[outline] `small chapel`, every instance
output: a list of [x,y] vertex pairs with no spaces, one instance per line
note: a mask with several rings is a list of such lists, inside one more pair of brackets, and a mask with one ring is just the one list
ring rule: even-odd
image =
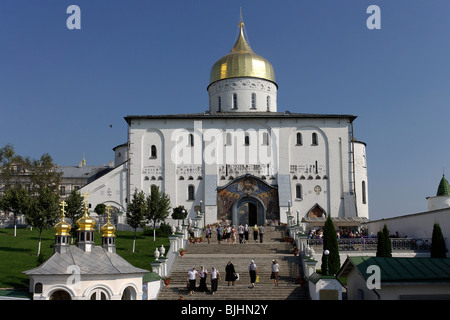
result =
[[23,272],[30,277],[30,291],[33,295],[33,300],[142,300],[143,290],[143,276],[150,271],[134,267],[116,253],[115,240],[116,227],[110,222],[110,208],[107,208],[108,216],[106,224],[101,227],[102,239],[102,245],[97,247],[94,243],[95,220],[89,216],[87,201],[85,199],[84,214],[76,223],[78,227],[77,232],[77,245],[69,245],[71,225],[65,221],[65,202],[61,202],[62,210],[62,218],[55,226],[54,254],[39,267]]

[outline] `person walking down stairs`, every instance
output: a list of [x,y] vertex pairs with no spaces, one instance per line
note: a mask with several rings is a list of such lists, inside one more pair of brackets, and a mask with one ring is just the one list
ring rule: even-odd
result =
[[254,264],[254,260],[251,260],[251,262],[249,266],[249,270],[251,285],[252,288],[255,287],[255,282],[257,282],[257,277],[259,276],[258,269],[255,263]]

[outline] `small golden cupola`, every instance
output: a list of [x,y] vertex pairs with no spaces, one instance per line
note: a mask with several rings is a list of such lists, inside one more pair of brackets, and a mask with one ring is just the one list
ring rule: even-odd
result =
[[87,199],[89,196],[86,192],[83,194],[84,200],[84,214],[76,223],[78,227],[77,234],[78,232],[78,247],[85,251],[90,252],[94,244],[94,234],[95,220],[89,216],[88,209],[89,205]]
[[68,250],[67,249],[68,245],[69,247],[69,239],[70,235],[71,225],[66,222],[65,219],[65,208],[68,204],[64,201],[59,205],[63,208],[61,208],[62,216],[61,214],[61,219],[54,227],[56,231],[55,235],[55,239],[54,252],[63,253]]
[[107,217],[107,221],[106,224],[101,227],[102,237],[102,247],[106,250],[110,252],[114,252],[116,251],[115,244],[115,237],[116,227],[110,222],[111,214],[111,206],[108,205],[106,208]]

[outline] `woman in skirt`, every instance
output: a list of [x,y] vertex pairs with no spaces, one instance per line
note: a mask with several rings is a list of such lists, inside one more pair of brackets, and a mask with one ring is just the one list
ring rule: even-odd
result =
[[189,290],[189,294],[192,295],[196,289],[196,276],[200,275],[198,273],[195,269],[195,267],[192,267],[188,273]]

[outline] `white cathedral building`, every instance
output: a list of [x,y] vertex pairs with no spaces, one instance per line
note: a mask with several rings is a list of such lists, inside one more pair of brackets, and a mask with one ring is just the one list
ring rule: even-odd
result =
[[245,38],[244,25],[241,21],[239,36],[231,51],[220,59],[212,66],[208,88],[210,110],[200,113],[157,115],[129,115],[125,117],[128,127],[128,142],[115,148],[115,169],[83,187],[80,191],[89,193],[92,210],[99,202],[114,207],[119,214],[119,222],[124,220],[127,204],[136,190],[149,194],[152,185],[157,186],[170,196],[172,208],[183,204],[191,217],[196,216],[195,210],[201,208],[206,224],[226,221],[236,225],[240,223],[257,224],[286,223],[289,215],[305,222],[319,220],[329,215],[337,221],[349,225],[368,219],[368,189],[365,144],[355,139],[353,123],[357,116],[341,114],[309,114],[290,111],[278,111],[277,100],[277,85],[273,67],[267,60],[254,52]]

